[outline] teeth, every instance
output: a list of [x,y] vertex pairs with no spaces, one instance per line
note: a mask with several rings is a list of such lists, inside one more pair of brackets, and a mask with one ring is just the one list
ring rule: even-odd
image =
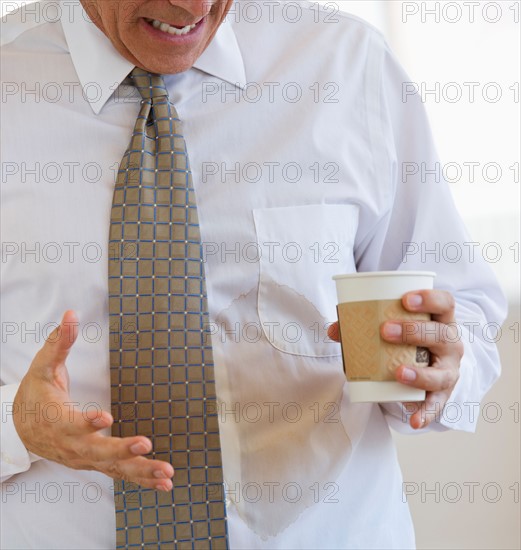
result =
[[175,27],[171,26],[166,23],[155,20],[149,20],[153,27],[162,31],[170,34],[179,36],[184,35],[188,33],[195,28],[196,24],[190,25],[184,27],[179,29]]

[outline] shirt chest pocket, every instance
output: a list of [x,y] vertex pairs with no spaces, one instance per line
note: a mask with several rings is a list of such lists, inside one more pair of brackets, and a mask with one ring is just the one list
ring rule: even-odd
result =
[[262,329],[269,342],[278,350],[286,353],[316,357],[340,356],[340,346],[327,338],[327,326],[336,319],[336,292],[332,276],[342,273],[350,273],[356,271],[353,254],[353,247],[358,224],[358,207],[350,204],[335,205],[328,204],[256,209],[253,211],[258,247],[262,252],[259,261],[258,313]]

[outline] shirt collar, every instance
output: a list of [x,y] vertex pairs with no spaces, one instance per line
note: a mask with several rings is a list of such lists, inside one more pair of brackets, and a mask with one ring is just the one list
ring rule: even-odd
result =
[[[133,68],[133,64],[120,55],[102,31],[92,23],[79,0],[74,0],[75,10],[68,10],[68,13],[74,13],[75,17],[62,17],[61,21],[73,63],[86,96],[95,114],[98,114],[119,85]],[[210,44],[194,64],[195,68],[241,88],[246,87],[246,77],[243,59],[231,23],[225,18]]]

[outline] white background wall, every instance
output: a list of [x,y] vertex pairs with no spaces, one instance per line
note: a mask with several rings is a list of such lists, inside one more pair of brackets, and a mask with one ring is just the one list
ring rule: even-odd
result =
[[[418,547],[422,549],[517,549],[521,548],[520,531],[520,373],[519,323],[520,319],[519,233],[520,133],[519,85],[520,49],[520,1],[480,2],[375,0],[337,0],[329,3],[331,10],[340,9],[363,17],[382,30],[424,98],[442,161],[447,171],[457,205],[479,247],[493,261],[498,251],[502,257],[491,263],[510,301],[511,311],[498,344],[502,356],[503,376],[484,400],[480,423],[476,434],[450,433],[415,436],[395,436],[416,528]],[[468,166],[477,163],[473,180]],[[3,9],[8,1],[0,0]],[[470,95],[471,85],[474,90],[474,98]]]

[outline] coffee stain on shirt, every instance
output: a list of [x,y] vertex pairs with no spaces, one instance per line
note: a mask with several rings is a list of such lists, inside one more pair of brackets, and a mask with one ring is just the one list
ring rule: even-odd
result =
[[[337,343],[329,345],[335,357],[320,356],[325,343],[316,341],[316,332],[303,329],[314,323],[324,324],[325,320],[317,317],[317,308],[303,296],[287,286],[282,289],[272,280],[270,304],[264,304],[265,321],[273,323],[281,316],[285,320],[291,318],[303,328],[301,337],[304,351],[318,349],[317,356],[299,355],[297,342],[293,343],[291,353],[283,352],[274,341],[269,341],[258,313],[257,287],[237,298],[216,316],[217,331],[212,338],[215,353],[219,413],[223,446],[224,477],[227,488],[227,497],[245,523],[264,540],[277,535],[290,525],[308,508],[320,501],[337,478],[349,459],[352,449],[351,441],[341,418],[340,409],[345,381]],[[274,339],[283,337],[282,331]]]

